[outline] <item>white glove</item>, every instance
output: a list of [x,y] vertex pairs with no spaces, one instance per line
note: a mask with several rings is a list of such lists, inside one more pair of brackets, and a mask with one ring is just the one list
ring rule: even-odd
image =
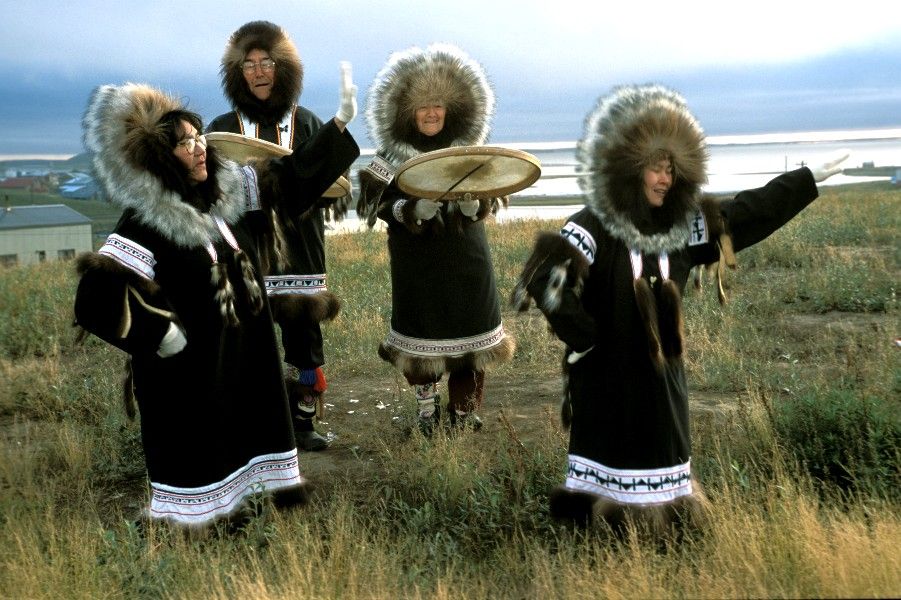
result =
[[593,351],[593,346],[582,352],[577,352],[573,351],[567,358],[567,363],[571,365],[577,362],[583,357],[588,354],[592,349]]
[[418,199],[414,209],[414,217],[419,225],[423,220],[429,220],[434,218],[440,208],[440,203],[434,200],[424,199]]
[[352,70],[351,63],[343,61],[340,63],[341,79],[341,86],[339,92],[340,104],[336,114],[336,118],[346,124],[350,123],[355,117],[357,113],[357,86],[352,83]]
[[461,212],[464,216],[470,217],[474,222],[478,219],[477,215],[480,205],[479,199],[464,199],[458,201],[458,205]]
[[846,151],[842,151],[840,155],[817,167],[811,168],[811,169],[815,182],[819,183],[836,174],[841,172],[842,168],[838,165],[844,161],[849,157],[849,153]]
[[185,335],[175,323],[170,322],[169,327],[161,342],[157,353],[160,357],[165,358],[172,356],[183,350],[187,342]]

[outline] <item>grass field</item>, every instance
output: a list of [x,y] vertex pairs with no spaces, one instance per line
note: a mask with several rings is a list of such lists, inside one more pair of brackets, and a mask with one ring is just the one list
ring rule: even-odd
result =
[[[784,229],[739,255],[739,270],[729,274],[729,303],[720,307],[712,290],[686,292],[687,366],[693,408],[694,466],[714,505],[708,528],[662,546],[637,529],[620,539],[604,529],[576,530],[548,520],[547,493],[563,479],[567,438],[556,417],[560,344],[550,337],[538,312],[516,315],[505,307],[504,320],[519,342],[515,358],[489,375],[485,429],[453,438],[407,435],[391,422],[412,409],[408,390],[374,352],[390,317],[390,287],[384,233],[328,236],[330,287],[345,301],[341,316],[325,328],[331,426],[340,435],[327,452],[301,456],[301,468],[317,487],[310,507],[281,514],[266,506],[241,532],[192,541],[155,528],[141,534],[131,523],[147,492],[138,424],[126,422],[119,397],[122,354],[93,338],[74,348],[71,310],[75,281],[71,263],[49,263],[0,271],[0,596],[16,598],[592,598],[898,597],[901,593],[901,401],[901,321],[897,298],[901,259],[901,193],[885,184],[833,187]],[[537,231],[558,229],[560,222],[526,221],[488,227],[501,297],[507,299]]]

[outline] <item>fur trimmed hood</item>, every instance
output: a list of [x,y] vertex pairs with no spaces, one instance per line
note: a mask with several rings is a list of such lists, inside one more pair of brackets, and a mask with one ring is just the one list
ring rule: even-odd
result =
[[446,44],[432,44],[424,50],[417,47],[394,53],[376,77],[368,92],[365,116],[369,135],[381,156],[393,164],[397,165],[427,150],[419,146],[414,120],[415,109],[428,102],[437,100],[443,103],[447,111],[444,130],[437,135],[442,137],[440,147],[479,145],[487,141],[495,106],[495,96],[482,67],[457,47]]
[[[596,107],[586,118],[584,138],[578,144],[576,156],[580,173],[579,184],[586,198],[586,204],[599,218],[610,235],[624,242],[628,247],[651,253],[674,250],[684,245],[689,234],[688,221],[694,213],[702,184],[707,181],[706,170],[708,154],[704,132],[687,107],[684,98],[676,92],[658,85],[619,87],[600,99]],[[674,181],[661,208],[651,208],[643,194],[642,170],[661,150],[671,158],[674,170]]]
[[[230,36],[221,60],[220,73],[223,92],[234,108],[254,122],[266,125],[278,123],[297,102],[302,90],[303,66],[296,47],[287,34],[282,28],[268,21],[253,21],[242,26]],[[241,68],[246,56],[253,49],[265,50],[276,63],[275,78],[272,91],[268,100],[260,101],[249,90]]]
[[[193,247],[221,237],[212,217],[217,215],[230,224],[236,223],[244,212],[242,176],[239,165],[225,160],[216,175],[221,194],[207,213],[202,213],[175,192],[165,187],[159,177],[146,168],[147,156],[172,151],[159,129],[160,119],[170,111],[184,108],[178,100],[154,88],[143,84],[127,83],[122,86],[104,85],[94,89],[82,120],[84,147],[91,153],[94,175],[106,198],[115,205],[133,210],[139,220],[180,246]],[[217,160],[212,149],[207,148],[207,163]]]

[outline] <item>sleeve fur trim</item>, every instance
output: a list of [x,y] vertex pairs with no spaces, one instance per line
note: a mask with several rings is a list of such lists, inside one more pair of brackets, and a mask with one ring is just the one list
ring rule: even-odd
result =
[[[514,289],[511,299],[511,306],[521,312],[528,309],[533,298],[545,309],[552,312],[559,306],[563,289],[568,286],[574,289],[576,295],[580,294],[590,266],[585,256],[570,243],[558,234],[542,232],[538,234],[533,252],[527,261]],[[543,290],[536,290],[532,280],[541,268],[547,268],[550,272],[548,284]]]
[[340,313],[341,301],[337,296],[330,292],[323,292],[309,295],[303,294],[279,295],[270,297],[270,303],[274,319],[280,324],[286,324],[301,321],[317,323],[333,320]]

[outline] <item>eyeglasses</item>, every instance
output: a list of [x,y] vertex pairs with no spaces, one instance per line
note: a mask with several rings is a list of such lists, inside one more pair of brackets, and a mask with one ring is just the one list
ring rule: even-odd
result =
[[258,67],[264,72],[270,72],[274,69],[276,62],[268,58],[262,60],[258,63],[251,61],[244,61],[242,65],[243,71],[249,73],[254,71]]
[[176,146],[184,146],[189,154],[194,154],[196,147],[199,144],[204,150],[207,146],[205,135],[197,135],[182,140],[177,143]]

